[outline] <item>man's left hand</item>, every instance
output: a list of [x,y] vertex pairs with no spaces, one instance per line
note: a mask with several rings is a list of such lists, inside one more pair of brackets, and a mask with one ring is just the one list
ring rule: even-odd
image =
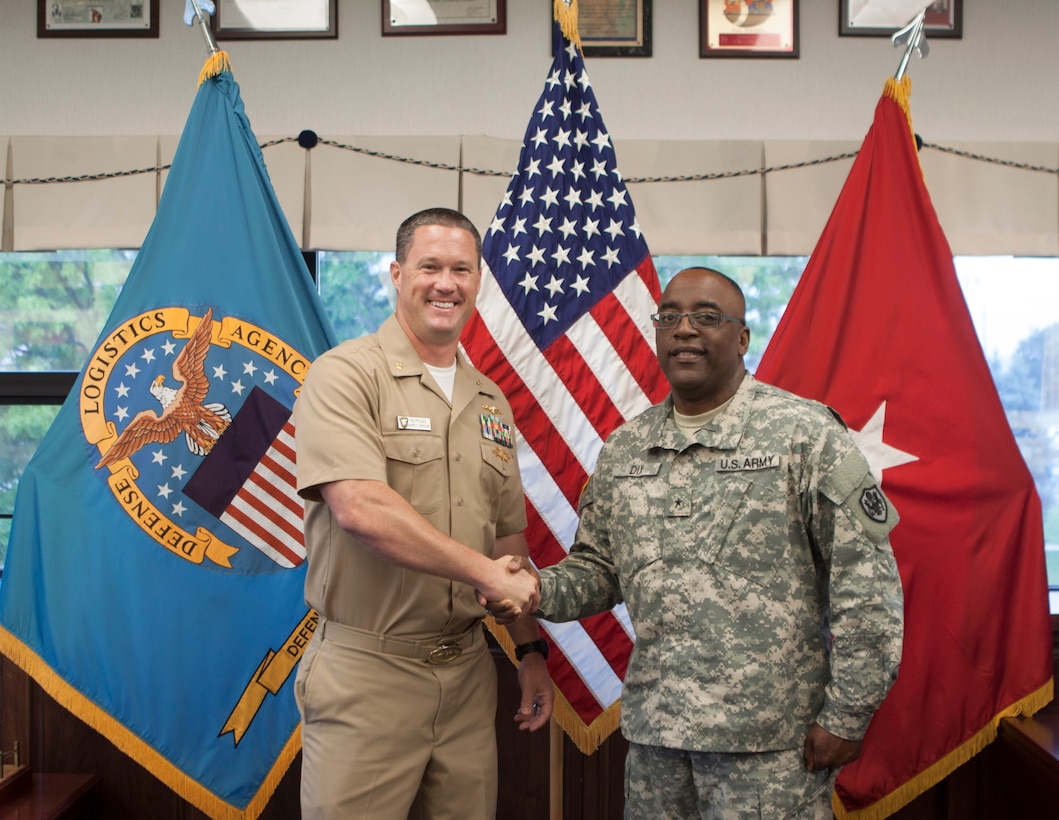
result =
[[803,756],[808,770],[837,769],[859,757],[861,750],[861,742],[843,739],[829,732],[817,723],[813,723],[804,741]]
[[552,714],[554,697],[554,690],[544,657],[539,653],[534,652],[524,656],[518,671],[518,675],[522,696],[520,707],[514,718],[520,731],[534,731],[546,725]]

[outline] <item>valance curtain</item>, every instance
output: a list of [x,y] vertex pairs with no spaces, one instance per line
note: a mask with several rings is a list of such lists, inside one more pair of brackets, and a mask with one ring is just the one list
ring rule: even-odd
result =
[[[858,150],[858,143],[840,141],[683,141],[631,140],[614,143],[620,169],[628,184],[640,224],[653,254],[808,255],[816,243],[853,161],[849,158],[819,162]],[[460,208],[485,232],[516,165],[521,142],[482,136],[417,137],[335,136],[307,151],[291,140],[263,148],[268,172],[295,237],[304,250],[390,250],[398,222],[418,208],[439,205]],[[84,181],[31,183],[22,180],[114,174],[168,164],[176,148],[176,137],[0,137],[0,157],[5,157],[9,183],[3,202],[3,250],[48,250],[66,248],[138,247],[149,229],[166,175],[164,170]],[[1057,175],[1015,166],[1059,167],[1059,143],[963,143],[946,146],[985,160],[924,147],[920,155],[926,184],[953,252],[958,255],[1059,256],[1059,186]],[[190,219],[220,218],[206,201]],[[692,180],[651,181],[663,177],[718,177]],[[502,172],[485,176],[474,170]]]

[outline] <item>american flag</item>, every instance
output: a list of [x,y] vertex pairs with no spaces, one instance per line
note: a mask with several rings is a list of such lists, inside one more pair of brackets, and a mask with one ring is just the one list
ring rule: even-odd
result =
[[[518,452],[529,512],[528,540],[533,561],[539,568],[559,562],[569,550],[577,527],[577,502],[608,433],[665,396],[668,389],[658,370],[650,318],[660,295],[658,278],[626,188],[579,49],[564,32],[558,21],[554,27],[554,60],[542,94],[532,114],[516,171],[483,240],[483,277],[477,311],[463,334],[463,345],[471,361],[499,384],[512,404],[518,433]],[[570,624],[541,623],[554,647],[548,664],[559,693],[555,718],[587,754],[616,726],[621,686],[634,636],[623,604],[610,613]]]
[[302,523],[304,503],[296,492],[295,441],[293,424],[288,421],[219,518],[277,564],[286,568],[294,568],[302,563],[306,556]]
[[184,494],[240,535],[267,557],[285,569],[300,566],[306,556],[302,527],[304,504],[296,492],[294,424],[290,421],[291,410],[255,385],[225,433],[185,485]]

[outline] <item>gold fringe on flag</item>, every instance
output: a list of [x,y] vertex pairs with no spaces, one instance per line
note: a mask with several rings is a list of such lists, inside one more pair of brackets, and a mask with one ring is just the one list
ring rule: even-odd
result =
[[580,52],[582,48],[578,28],[578,0],[553,0],[553,17],[560,25],[563,35],[570,41],[576,45]]
[[905,75],[901,80],[897,80],[892,77],[887,79],[883,91],[884,96],[890,97],[901,107],[911,123],[910,104],[911,80],[909,76]]
[[[558,688],[553,686],[555,699],[552,718],[569,737],[583,755],[592,755],[607,737],[619,728],[620,717],[620,700],[612,704],[606,709],[589,725],[584,722]],[[514,665],[519,665],[514,656],[514,645],[506,629],[500,628],[491,616],[487,616],[485,621],[488,628]]]
[[888,817],[937,784],[981,751],[995,739],[1000,721],[1004,718],[1017,716],[1021,714],[1031,715],[1049,703],[1053,697],[1054,679],[1049,679],[1043,686],[998,713],[984,728],[951,752],[875,803],[858,810],[847,811],[839,799],[837,792],[833,795],[832,807],[836,820],[881,820]]
[[161,754],[62,678],[24,643],[0,626],[0,652],[36,681],[44,691],[60,705],[102,735],[116,747],[150,772],[178,795],[214,820],[255,820],[261,814],[301,747],[300,724],[288,740],[261,787],[246,809],[242,810],[218,797],[204,786],[181,771]]
[[611,734],[619,728],[620,716],[620,700],[613,703],[590,724],[585,724],[577,713],[557,688],[553,714],[553,718],[584,755],[592,755]]
[[901,80],[897,80],[892,77],[888,78],[884,86],[883,95],[893,100],[905,114],[911,137],[915,143],[915,135],[912,123],[910,106],[911,78],[906,74]]
[[209,56],[200,72],[198,85],[201,86],[202,83],[209,79],[218,75],[224,71],[231,72],[231,66],[227,52],[222,50],[214,53]]

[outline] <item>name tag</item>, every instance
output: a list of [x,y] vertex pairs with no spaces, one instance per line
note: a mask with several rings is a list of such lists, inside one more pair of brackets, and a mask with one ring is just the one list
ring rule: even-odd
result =
[[722,457],[717,462],[716,472],[730,472],[753,471],[777,468],[781,466],[782,460],[779,454],[752,454],[747,456],[731,457]]
[[626,465],[617,466],[613,468],[612,475],[616,477],[630,477],[655,476],[659,473],[661,466],[660,462],[647,463],[637,462],[633,462]]
[[400,430],[423,431],[431,431],[431,421],[429,417],[419,417],[397,416],[397,428]]

